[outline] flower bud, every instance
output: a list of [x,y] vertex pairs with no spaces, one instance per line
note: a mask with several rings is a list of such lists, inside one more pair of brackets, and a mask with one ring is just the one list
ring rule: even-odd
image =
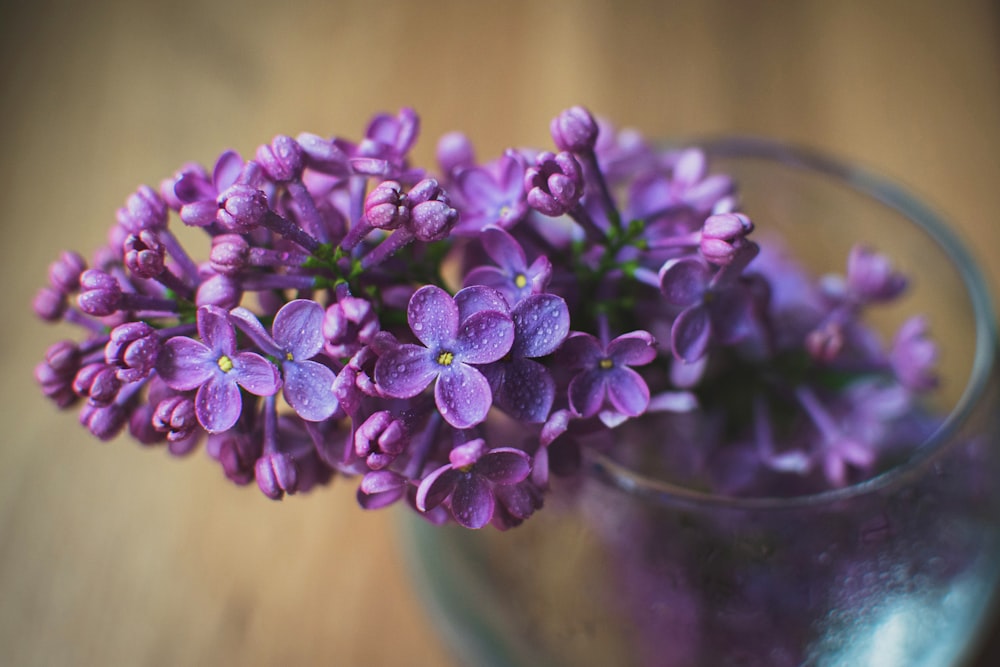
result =
[[62,253],[58,259],[49,266],[49,280],[53,288],[65,294],[69,294],[79,289],[80,274],[87,269],[86,261],[78,253],[67,251]]
[[563,215],[574,208],[583,194],[583,186],[582,169],[572,154],[565,152],[555,154],[544,152],[537,156],[535,165],[526,170],[524,178],[525,188],[528,192],[527,199],[529,205],[545,215],[553,217]]
[[286,493],[293,494],[298,488],[298,472],[293,458],[287,454],[282,452],[274,453],[266,454],[257,460],[255,467],[256,480],[261,491],[268,497],[274,500],[280,500]]
[[218,201],[220,207],[217,212],[216,219],[225,229],[238,233],[248,233],[260,225],[269,211],[267,197],[263,191],[248,185],[237,183],[229,188],[219,196]]
[[123,251],[123,259],[126,266],[133,275],[145,279],[152,279],[160,275],[165,270],[165,248],[154,233],[149,230],[143,230],[138,234],[130,234],[125,240],[122,247]]
[[395,181],[383,181],[371,191],[365,201],[365,218],[372,227],[385,230],[393,230],[409,221],[410,213],[407,203],[407,196],[403,194],[401,185]]
[[596,121],[589,111],[581,106],[575,106],[565,110],[552,120],[550,124],[550,131],[553,141],[560,151],[583,153],[593,151],[598,135],[598,126]]
[[128,412],[121,406],[115,403],[105,406],[97,406],[91,403],[87,403],[82,408],[79,417],[80,423],[86,427],[94,436],[103,441],[112,440],[122,429],[128,420]]
[[703,225],[700,246],[701,254],[709,261],[718,265],[725,265],[731,262],[743,240],[753,229],[753,225],[749,218],[742,214],[736,213],[723,213],[709,216]]
[[154,328],[145,322],[138,321],[125,323],[116,327],[111,332],[109,341],[105,348],[105,359],[108,365],[116,369],[116,377],[123,382],[134,382],[149,376],[156,364],[162,343]]
[[199,307],[206,305],[214,305],[227,310],[237,307],[242,299],[242,289],[237,281],[225,275],[217,274],[205,279],[198,288],[195,299],[195,303]]
[[172,442],[184,440],[193,434],[198,427],[193,400],[187,396],[179,395],[173,395],[164,399],[157,404],[152,416],[152,425],[158,432],[165,433],[168,441]]
[[79,396],[88,398],[91,404],[99,406],[109,405],[116,398],[122,383],[117,377],[114,369],[106,364],[99,362],[95,362],[82,367],[76,375],[73,384],[73,389]]
[[356,297],[344,296],[326,309],[323,324],[323,331],[326,351],[334,357],[349,357],[356,353],[362,346],[368,344],[380,329],[380,323],[374,308],[370,301]]
[[65,295],[61,292],[50,287],[43,287],[38,290],[32,302],[33,309],[36,315],[45,322],[57,322],[62,318],[66,311],[68,304]]
[[444,135],[439,139],[437,146],[437,160],[443,174],[453,174],[453,172],[471,167],[475,164],[475,157],[472,145],[466,135],[460,132],[452,132]]
[[291,137],[284,135],[276,135],[270,144],[266,144],[259,147],[256,152],[256,158],[270,178],[278,182],[287,182],[299,178],[304,166],[304,153],[302,147]]
[[159,193],[148,186],[143,185],[134,193],[128,197],[124,207],[118,210],[117,217],[119,224],[130,233],[137,234],[144,230],[156,231],[166,227],[168,220],[168,210],[166,202],[160,197]]
[[98,317],[107,316],[117,312],[122,296],[121,286],[116,278],[103,271],[95,269],[89,269],[82,273],[80,279],[81,291],[77,299],[79,307],[86,313]]
[[227,276],[234,276],[248,266],[251,245],[239,234],[222,234],[213,238],[209,259],[212,269],[218,273]]

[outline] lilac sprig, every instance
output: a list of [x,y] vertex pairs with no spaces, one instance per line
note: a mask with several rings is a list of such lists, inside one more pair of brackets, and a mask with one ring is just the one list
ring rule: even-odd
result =
[[[511,529],[538,510],[560,475],[576,474],[586,446],[629,459],[623,434],[649,416],[698,424],[699,442],[687,441],[680,426],[667,442],[648,441],[652,458],[698,460],[696,483],[723,493],[811,492],[859,481],[898,456],[899,435],[927,422],[919,397],[936,386],[937,349],[925,318],[915,314],[884,348],[863,319],[867,311],[899,299],[908,283],[886,257],[860,244],[850,252],[844,276],[810,277],[771,242],[762,246],[730,176],[714,172],[701,150],[657,151],[635,131],[618,131],[577,105],[552,119],[550,149],[510,149],[481,162],[466,135],[449,133],[437,145],[438,175],[410,163],[420,124],[412,109],[374,116],[360,138],[278,134],[247,159],[227,149],[210,168],[185,163],[156,188],[140,186],[117,212],[106,244],[89,261],[75,252],[60,253],[32,304],[38,318],[79,326],[83,339],[53,344],[34,372],[43,392],[61,408],[79,407],[81,423],[98,439],[111,439],[126,429],[139,442],[185,456],[201,442],[227,478],[276,500],[340,478],[358,478],[358,504],[370,510],[402,502],[432,522]],[[203,233],[201,247],[184,247],[178,224]]]

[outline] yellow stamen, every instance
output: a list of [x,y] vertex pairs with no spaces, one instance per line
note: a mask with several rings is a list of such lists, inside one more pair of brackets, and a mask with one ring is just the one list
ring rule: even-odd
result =
[[228,357],[224,355],[221,355],[218,360],[217,363],[220,369],[224,372],[229,373],[233,368],[233,361]]
[[285,356],[287,361],[294,361],[294,358],[292,353],[291,352],[287,352]]
[[523,274],[517,274],[514,279],[514,283],[516,287],[520,289],[524,288],[527,284],[527,277]]
[[611,369],[614,365],[612,360],[609,358],[602,358],[599,363],[599,367],[604,370]]
[[450,366],[454,360],[454,356],[452,352],[448,351],[444,351],[439,354],[437,359],[437,363],[444,366]]

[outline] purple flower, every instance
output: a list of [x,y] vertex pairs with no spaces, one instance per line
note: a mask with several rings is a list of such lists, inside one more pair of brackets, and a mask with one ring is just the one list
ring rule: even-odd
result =
[[682,308],[671,328],[671,344],[674,356],[688,363],[692,363],[704,356],[713,338],[724,344],[734,343],[748,336],[753,326],[753,296],[749,288],[737,281],[721,281],[709,265],[700,257],[691,256],[665,262],[660,272],[661,290],[669,304]]
[[546,256],[539,256],[529,267],[524,250],[514,237],[500,227],[490,226],[484,229],[480,237],[485,252],[495,262],[497,266],[479,266],[472,269],[465,277],[465,285],[483,285],[491,287],[502,293],[512,307],[529,295],[542,293],[547,285],[552,274],[552,265]]
[[856,298],[863,303],[887,301],[896,297],[906,288],[907,282],[904,276],[894,271],[888,258],[864,246],[858,245],[852,248],[848,257],[847,274],[847,287]]
[[605,347],[592,335],[578,331],[567,338],[560,353],[570,368],[580,371],[571,379],[569,386],[569,402],[574,412],[584,417],[595,416],[607,400],[617,412],[633,417],[643,414],[649,404],[650,394],[645,380],[631,367],[650,363],[656,356],[655,339],[646,331],[634,331],[615,338]]
[[508,353],[514,341],[514,325],[508,314],[494,310],[477,311],[460,321],[459,305],[440,287],[428,285],[418,290],[410,300],[407,311],[409,326],[422,345],[402,344],[382,355],[375,364],[375,380],[386,395],[401,398],[415,397],[435,379],[435,402],[443,418],[455,428],[467,428],[483,421],[493,400],[488,381],[472,364],[487,364],[498,360]]
[[236,332],[227,312],[214,306],[201,306],[197,312],[197,328],[201,341],[181,336],[174,337],[166,341],[157,361],[157,370],[165,383],[172,389],[179,391],[197,390],[195,398],[195,410],[198,420],[207,431],[214,433],[228,430],[237,422],[242,411],[242,399],[240,387],[257,396],[271,396],[280,389],[280,378],[274,365],[256,353],[236,351]]
[[938,380],[935,370],[938,354],[936,345],[930,337],[926,318],[914,315],[901,326],[896,335],[889,356],[890,364],[900,383],[911,391],[926,391],[937,386]]
[[551,354],[557,350],[569,334],[570,316],[566,303],[562,298],[551,294],[535,294],[522,300],[513,308],[512,317],[516,334],[509,356],[486,367],[482,370],[490,382],[497,405],[516,419],[529,423],[540,423],[546,421],[555,398],[556,384],[549,369],[533,359]]
[[461,221],[454,230],[457,235],[469,236],[477,234],[488,225],[497,225],[508,230],[523,219],[528,210],[524,180],[526,168],[524,157],[513,151],[507,151],[492,169],[484,167],[472,167],[461,170],[457,173],[452,191],[460,203]]
[[183,171],[177,176],[172,188],[180,206],[180,217],[187,225],[203,227],[215,222],[219,207],[217,200],[220,194],[236,183],[244,167],[244,161],[236,151],[229,150],[222,153],[216,161],[211,180],[206,175],[200,168],[190,168]]
[[418,509],[424,513],[450,500],[451,511],[457,522],[468,528],[478,529],[486,525],[492,519],[495,508],[498,488],[516,484],[526,479],[530,471],[530,460],[526,453],[518,449],[505,447],[488,449],[483,439],[477,439],[454,448],[449,455],[449,463],[432,472],[423,479],[418,487],[416,501]]
[[230,311],[237,324],[267,354],[279,360],[283,381],[282,388],[284,398],[300,417],[308,421],[321,421],[329,417],[337,410],[338,402],[332,390],[335,374],[329,367],[312,360],[323,348],[323,326],[324,312],[321,306],[313,300],[297,299],[286,303],[275,315],[272,329],[273,337],[269,335],[253,313],[241,306]]

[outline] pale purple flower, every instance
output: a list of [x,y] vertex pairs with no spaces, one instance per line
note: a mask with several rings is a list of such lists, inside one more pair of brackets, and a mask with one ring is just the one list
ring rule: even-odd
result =
[[904,291],[907,285],[906,277],[894,270],[888,257],[862,245],[856,245],[850,250],[847,267],[847,286],[853,296],[863,303],[887,301],[893,299]]
[[281,386],[277,367],[256,353],[237,350],[236,332],[227,312],[214,306],[203,306],[197,310],[197,324],[200,341],[179,335],[166,341],[157,361],[157,371],[165,383],[172,389],[179,391],[197,390],[195,398],[195,411],[199,422],[210,433],[226,431],[236,423],[242,411],[241,387],[253,395],[268,396],[275,394]]
[[466,274],[464,282],[465,286],[474,285],[483,285],[491,287],[502,293],[507,300],[509,305],[514,306],[523,299],[532,294],[538,294],[544,291],[552,275],[552,264],[545,255],[537,257],[529,266],[524,250],[514,237],[502,228],[495,226],[488,226],[481,232],[480,239],[486,253],[497,266],[484,265],[475,267]]
[[321,306],[313,300],[297,299],[286,303],[275,315],[270,336],[253,313],[242,307],[235,308],[230,313],[238,326],[267,354],[277,359],[281,369],[283,397],[300,417],[308,421],[321,421],[331,416],[338,409],[338,402],[333,392],[334,372],[323,364],[312,360],[323,348],[323,326],[324,312]]
[[491,167],[471,167],[460,170],[455,176],[451,190],[460,204],[461,220],[454,230],[457,235],[473,237],[489,225],[497,225],[505,229],[510,229],[528,214],[528,206],[524,181],[526,168],[524,158],[514,151],[508,151]]
[[375,380],[386,395],[401,398],[415,397],[435,379],[435,400],[442,417],[455,428],[467,428],[483,421],[493,400],[488,381],[474,365],[494,362],[508,353],[514,340],[514,324],[506,313],[493,310],[479,311],[462,320],[455,300],[439,287],[428,285],[418,290],[411,298],[407,311],[409,326],[422,345],[402,344],[382,355],[375,364]]
[[607,402],[618,412],[631,417],[641,415],[649,405],[650,394],[647,384],[640,374],[630,367],[649,364],[656,357],[656,344],[652,336],[646,331],[635,331],[616,337],[605,346],[593,335],[577,331],[566,339],[560,352],[568,367],[577,371],[569,385],[569,402],[573,411],[583,417],[591,417],[597,414]]
[[482,528],[493,518],[497,497],[497,488],[516,484],[526,479],[530,472],[530,460],[526,453],[518,449],[506,447],[488,449],[483,439],[476,439],[454,448],[449,455],[449,463],[432,472],[423,479],[418,487],[416,501],[418,509],[423,512],[430,511],[448,500],[453,517],[463,526],[475,529]]
[[914,316],[907,320],[900,328],[895,336],[889,358],[892,369],[902,385],[912,391],[926,391],[937,386],[938,380],[936,369],[938,355],[937,344],[929,337],[929,329],[926,317]]

